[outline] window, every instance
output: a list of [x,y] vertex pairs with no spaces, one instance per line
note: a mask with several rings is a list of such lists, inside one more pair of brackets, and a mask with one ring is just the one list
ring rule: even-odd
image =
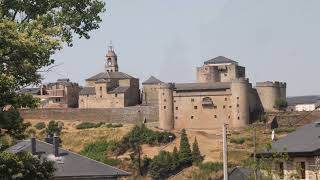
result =
[[230,108],[232,108],[231,104],[229,107]]
[[194,100],[195,99],[191,98],[191,102],[194,102]]
[[239,104],[237,104],[237,107],[239,107]]
[[164,109],[166,109],[166,106],[164,106]]
[[229,99],[225,98],[225,102],[226,101]]
[[297,169],[299,173],[301,179],[306,179],[306,166],[305,162],[298,162],[297,165]]
[[214,118],[217,118],[217,115],[214,115]]
[[115,97],[118,97],[118,94],[115,94]]
[[239,97],[236,98],[239,99]]
[[176,103],[176,100],[174,100],[174,103]]
[[211,107],[215,105],[214,104],[211,98],[209,97],[204,97],[202,100],[202,106],[207,106]]
[[240,120],[240,119],[239,115],[237,119]]
[[177,115],[175,118],[176,119],[178,119]]
[[100,87],[100,91],[102,91],[102,87]]
[[285,163],[281,162],[279,164],[279,176],[282,180],[284,177],[284,164]]
[[224,75],[225,76],[227,76],[226,72]]
[[102,98],[102,95],[100,95],[100,98]]
[[214,106],[214,109],[217,109],[217,106]]
[[178,107],[176,107],[176,110],[178,110]]
[[228,118],[229,119],[232,117],[229,115]]
[[191,116],[191,119],[194,119],[194,116]]
[[165,95],[165,93],[162,93],[162,95]]
[[197,106],[194,106],[194,109],[197,109]]
[[164,99],[164,102],[166,102],[166,99]]
[[223,105],[223,109],[227,108],[225,107],[227,106]]

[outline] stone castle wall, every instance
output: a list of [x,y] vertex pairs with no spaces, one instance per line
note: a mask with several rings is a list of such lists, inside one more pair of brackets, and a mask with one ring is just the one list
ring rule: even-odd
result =
[[131,107],[120,108],[98,109],[73,109],[69,108],[63,109],[36,109],[32,110],[28,109],[21,110],[21,116],[25,119],[31,119],[52,120],[64,120],[85,121],[89,121],[115,123],[131,123],[135,124],[142,121],[145,117],[147,122],[158,122],[158,107],[144,106],[133,106]]

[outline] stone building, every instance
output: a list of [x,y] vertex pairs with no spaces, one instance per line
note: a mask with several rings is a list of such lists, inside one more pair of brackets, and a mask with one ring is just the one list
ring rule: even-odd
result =
[[111,45],[106,56],[106,60],[105,71],[97,74],[87,79],[86,80],[86,85],[81,91],[79,97],[79,108],[120,108],[128,106],[132,106],[140,104],[140,100],[139,79],[133,77],[125,73],[119,71],[117,56]]
[[232,127],[236,128],[243,127],[255,120],[263,111],[273,111],[275,100],[281,98],[285,98],[286,94],[286,83],[274,82],[259,82],[255,89],[246,77],[244,67],[238,65],[238,62],[232,60],[221,56],[206,61],[203,66],[197,68],[197,83],[164,83],[154,77],[152,77],[143,83],[143,104],[159,106],[159,120],[160,128],[166,130],[187,128],[192,129],[211,129],[221,127],[223,123],[227,123]]
[[70,79],[58,79],[57,81],[42,85],[41,87],[35,88],[27,88],[20,90],[20,93],[24,93],[31,94],[35,97],[40,99],[41,101],[39,108],[77,108],[78,106],[79,93],[81,89],[81,88],[77,83],[71,82],[70,83]]

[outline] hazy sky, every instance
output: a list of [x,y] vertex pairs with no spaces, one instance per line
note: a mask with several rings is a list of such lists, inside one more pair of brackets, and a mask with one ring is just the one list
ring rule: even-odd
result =
[[107,0],[106,5],[107,10],[103,15],[103,21],[99,30],[91,32],[92,37],[88,40],[75,40],[73,48],[66,47],[55,56],[57,64],[64,63],[50,73],[45,75],[45,82],[67,77],[76,82],[83,84],[85,79],[100,72],[104,71],[105,56],[108,42],[112,40],[118,55],[120,70],[138,78],[142,82],[152,75],[165,82],[194,82],[196,77],[196,67],[201,65],[205,61],[220,55],[236,60],[241,65],[246,67],[247,75],[251,82],[271,80],[287,81],[288,85],[288,95],[320,94],[320,88],[318,75],[320,63],[320,0],[314,0],[169,0]]

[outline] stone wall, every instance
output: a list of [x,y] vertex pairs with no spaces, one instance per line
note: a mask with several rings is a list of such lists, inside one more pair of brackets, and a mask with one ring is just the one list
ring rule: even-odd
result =
[[[135,124],[146,118],[146,122],[158,122],[158,108],[149,106],[133,106],[131,107],[120,108],[100,109],[72,109],[68,108],[64,109],[36,109],[32,110],[28,109],[21,110],[21,114],[24,119],[32,119],[53,120],[64,120],[87,121],[105,122],[116,123],[131,123]],[[140,109],[140,114],[139,112]]]

